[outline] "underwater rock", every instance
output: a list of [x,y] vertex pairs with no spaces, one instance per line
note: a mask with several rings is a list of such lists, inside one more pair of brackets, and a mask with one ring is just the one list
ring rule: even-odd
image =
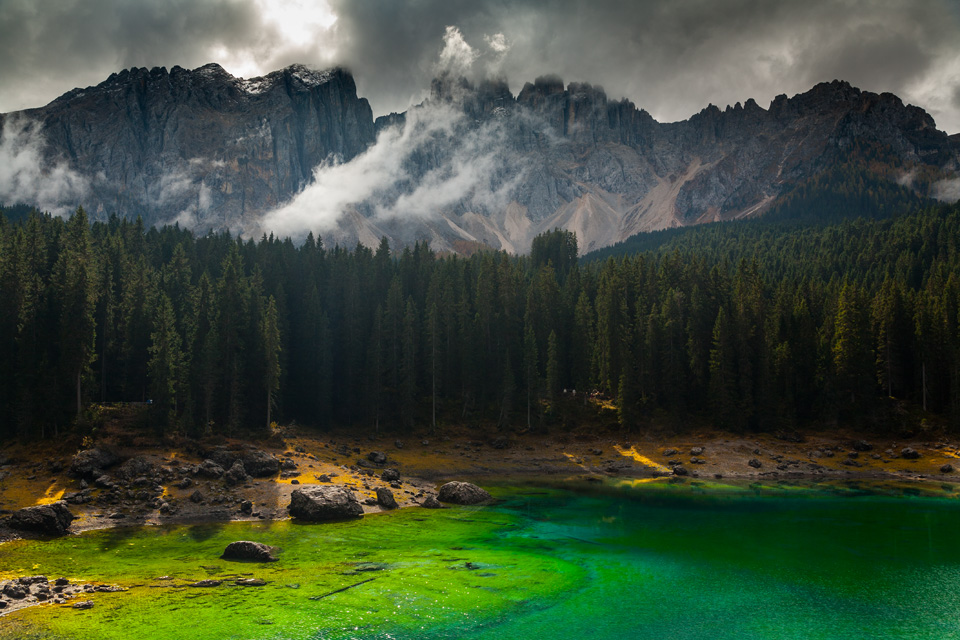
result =
[[212,579],[206,579],[191,583],[186,586],[192,587],[203,588],[217,587],[221,585],[223,581]]
[[221,559],[228,560],[259,562],[274,562],[278,560],[273,554],[276,548],[261,543],[250,541],[237,541],[229,544],[221,556]]
[[10,517],[9,524],[12,528],[25,531],[30,531],[50,535],[64,535],[75,517],[68,509],[65,502],[59,501],[51,504],[28,507],[18,510]]
[[341,486],[311,486],[294,490],[291,495],[291,502],[289,506],[289,513],[295,518],[307,521],[327,521],[359,517],[363,515],[363,509],[353,492]]
[[438,497],[438,501],[464,505],[469,505],[481,503],[492,499],[492,496],[486,491],[472,483],[453,481],[447,483],[440,487]]
[[242,578],[235,580],[235,585],[242,586],[248,586],[257,587],[266,585],[266,581],[262,579],[256,578]]

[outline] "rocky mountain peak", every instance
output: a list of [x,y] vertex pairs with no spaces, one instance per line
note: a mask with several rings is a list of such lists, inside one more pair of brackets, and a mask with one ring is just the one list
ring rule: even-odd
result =
[[[955,176],[960,162],[960,136],[947,137],[921,108],[903,104],[895,95],[865,92],[841,81],[822,83],[797,96],[778,95],[765,110],[752,98],[721,109],[711,104],[684,122],[661,123],[628,100],[611,100],[602,87],[548,75],[526,83],[515,97],[504,79],[471,80],[443,73],[433,81],[421,115],[439,105],[462,115],[453,134],[432,138],[416,151],[402,151],[404,180],[370,192],[415,195],[423,203],[413,219],[377,219],[378,202],[360,202],[339,218],[337,230],[315,229],[346,245],[388,236],[394,245],[427,239],[438,249],[485,245],[523,253],[536,233],[557,227],[577,232],[583,252],[599,248],[643,230],[760,215],[793,185],[842,160],[844,152],[863,142],[881,149],[905,168],[924,167],[928,174]],[[296,64],[256,78],[237,78],[215,63],[193,69],[133,68],[116,73],[97,86],[70,91],[48,105],[21,114],[38,122],[47,156],[62,159],[87,182],[91,215],[142,215],[149,225],[175,221],[195,229],[257,229],[263,215],[284,205],[314,181],[316,167],[344,163],[341,173],[349,176],[349,161],[373,145],[378,129],[405,126],[409,114],[391,114],[374,120],[368,101],[357,96],[353,76],[342,68],[319,70]],[[471,190],[427,198],[434,182],[449,190],[459,180]],[[480,163],[463,156],[472,149],[484,154]]]

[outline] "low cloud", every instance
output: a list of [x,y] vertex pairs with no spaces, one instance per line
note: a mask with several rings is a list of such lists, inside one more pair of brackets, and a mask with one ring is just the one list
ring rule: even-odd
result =
[[49,161],[44,158],[45,140],[40,123],[23,118],[11,117],[4,120],[0,140],[0,201],[9,204],[25,203],[59,216],[70,215],[91,191],[88,181],[74,171],[64,162]]
[[932,196],[936,199],[945,202],[952,203],[960,201],[960,178],[953,178],[951,179],[945,179],[937,182],[932,185],[931,192]]
[[[394,220],[431,220],[444,213],[470,211],[492,212],[504,208],[524,175],[524,160],[503,153],[506,123],[496,118],[479,125],[469,122],[457,106],[443,103],[426,103],[409,111],[405,123],[383,130],[374,145],[361,155],[345,163],[330,161],[315,168],[312,182],[290,202],[264,216],[259,231],[301,239],[309,232],[324,234],[335,230],[345,214],[352,210],[360,211],[379,223]],[[431,158],[430,167],[421,166],[419,158]]]

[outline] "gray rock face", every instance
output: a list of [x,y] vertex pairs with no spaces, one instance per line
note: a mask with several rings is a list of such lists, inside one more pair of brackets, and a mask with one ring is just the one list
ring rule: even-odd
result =
[[294,490],[291,495],[291,502],[289,506],[289,513],[295,518],[302,520],[314,522],[347,519],[363,516],[363,509],[353,492],[341,486],[312,486]]
[[220,558],[228,560],[259,562],[273,562],[278,560],[273,554],[274,548],[261,543],[250,541],[237,541],[229,544]]
[[438,493],[438,501],[463,505],[470,505],[492,500],[492,496],[486,491],[472,483],[453,481],[441,486]]
[[24,508],[14,512],[9,521],[9,525],[15,529],[57,536],[64,535],[74,517],[67,507],[65,502],[60,501],[55,503]]
[[134,68],[114,74],[98,86],[72,90],[43,108],[27,110],[23,115],[41,122],[51,154],[69,158],[71,164],[89,177],[92,196],[86,209],[116,211],[132,216],[141,211],[148,225],[177,219],[197,228],[229,228],[288,199],[310,180],[313,168],[331,157],[348,160],[361,152],[375,139],[372,112],[366,100],[357,97],[353,76],[339,68],[318,72],[296,64],[258,79],[237,79],[214,63],[196,69]]

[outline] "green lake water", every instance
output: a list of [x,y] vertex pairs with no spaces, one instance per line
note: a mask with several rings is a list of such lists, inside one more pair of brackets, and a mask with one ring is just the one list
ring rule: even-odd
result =
[[[756,490],[656,483],[632,487],[598,486],[571,488],[532,486],[494,488],[497,505],[436,511],[405,509],[340,524],[304,525],[287,522],[113,529],[53,540],[0,544],[0,570],[113,583],[129,587],[128,592],[93,594],[94,608],[84,611],[55,606],[36,607],[0,619],[0,638],[129,639],[214,639],[441,638],[513,639],[522,638],[699,638],[747,640],[781,638],[960,638],[960,500],[801,489]],[[218,558],[227,543],[243,538],[278,546],[280,562],[268,564],[229,563]],[[220,588],[188,588],[186,582],[209,578],[225,579]],[[267,579],[264,587],[232,586],[238,576]]]

